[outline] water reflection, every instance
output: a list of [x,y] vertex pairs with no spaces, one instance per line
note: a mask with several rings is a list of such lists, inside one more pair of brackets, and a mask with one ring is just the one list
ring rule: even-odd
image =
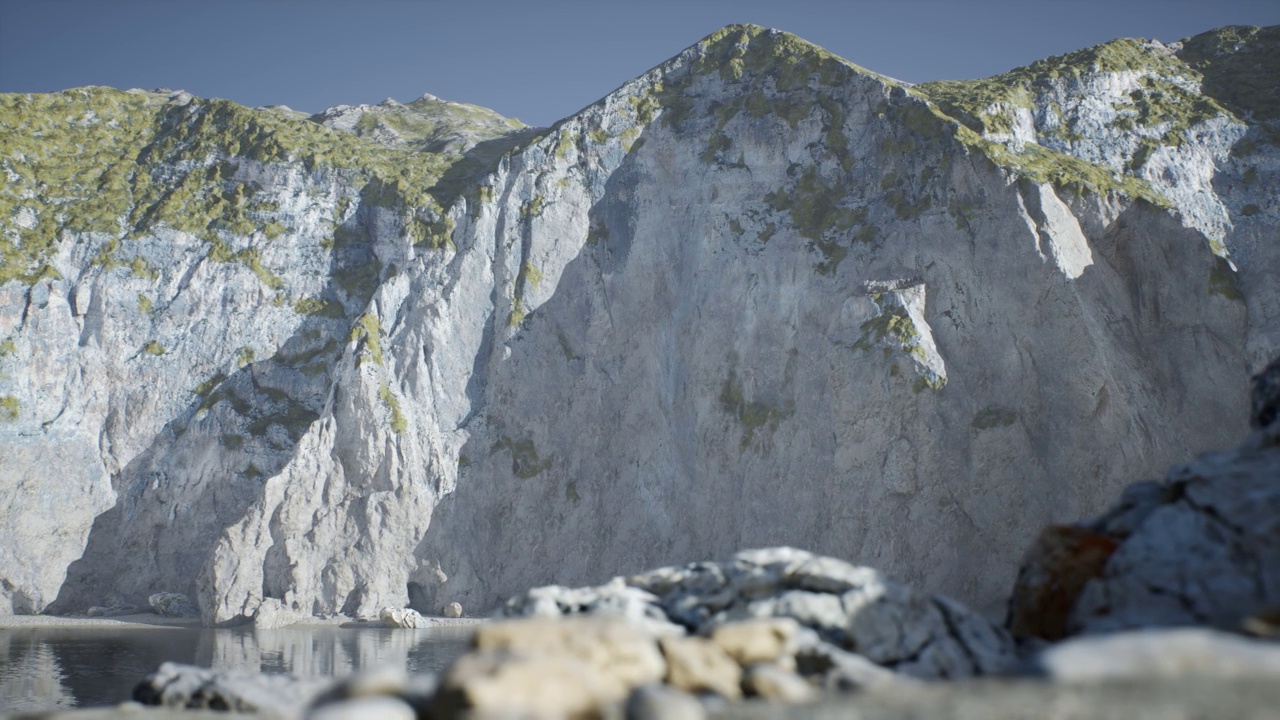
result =
[[415,630],[321,627],[262,630],[220,630],[158,627],[109,629],[47,628],[0,630],[0,712],[23,711],[110,705],[129,699],[133,686],[165,660],[223,669],[291,673],[306,677],[343,675],[365,667],[387,664],[402,666],[416,673],[439,671],[464,650],[471,631],[464,627]]

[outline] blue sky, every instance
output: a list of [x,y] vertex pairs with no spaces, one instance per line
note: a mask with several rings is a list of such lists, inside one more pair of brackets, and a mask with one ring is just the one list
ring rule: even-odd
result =
[[44,92],[85,85],[181,88],[200,96],[228,98],[250,106],[279,103],[312,113],[333,105],[377,102],[388,96],[407,102],[427,91],[443,98],[480,104],[535,125],[546,125],[572,113],[727,23],[749,22],[790,31],[872,70],[908,81],[981,77],[1117,37],[1149,37],[1168,42],[1226,24],[1280,25],[1280,3],[1275,0],[898,0],[891,2],[816,0],[653,0],[626,2],[574,0],[474,0],[467,2],[392,0],[217,0],[0,0],[0,92]]

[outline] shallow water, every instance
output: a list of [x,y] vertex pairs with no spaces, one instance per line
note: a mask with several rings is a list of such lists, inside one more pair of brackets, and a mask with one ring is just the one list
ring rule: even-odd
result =
[[438,671],[464,651],[472,629],[461,626],[420,630],[324,627],[224,630],[150,627],[97,629],[63,628],[0,629],[0,713],[7,712],[112,705],[130,699],[133,687],[165,660],[221,669],[269,672],[288,672],[305,677],[342,675],[367,667],[392,663],[418,673]]

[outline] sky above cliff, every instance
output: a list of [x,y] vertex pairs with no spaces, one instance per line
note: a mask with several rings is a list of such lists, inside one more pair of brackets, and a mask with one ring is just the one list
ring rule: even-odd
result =
[[985,77],[1040,59],[1120,37],[1147,37],[1169,42],[1216,27],[1233,24],[1280,25],[1280,3],[1270,0],[929,0],[870,1],[656,0],[622,3],[609,0],[473,0],[469,2],[368,0],[359,3],[331,0],[0,0],[0,92],[45,92],[85,85],[183,89],[203,97],[223,97],[248,105],[284,104],[312,113],[337,104],[375,103],[389,96],[407,102],[426,92],[448,99],[479,104],[536,125],[547,125],[579,109],[726,24],[748,22],[789,31],[869,69],[910,82]]

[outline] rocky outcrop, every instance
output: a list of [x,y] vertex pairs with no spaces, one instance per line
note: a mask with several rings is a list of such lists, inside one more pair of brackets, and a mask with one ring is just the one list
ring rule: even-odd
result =
[[388,606],[434,612],[451,601],[482,612],[524,587],[599,584],[601,567],[623,572],[788,543],[861,562],[988,610],[1001,601],[1025,538],[1047,524],[1098,512],[1128,477],[1148,475],[1188,452],[1224,446],[1243,428],[1243,378],[1277,342],[1273,300],[1276,154],[1264,106],[1228,90],[1274,43],[1271,30],[1199,37],[1179,49],[1132,42],[1053,60],[1058,75],[1032,70],[1009,128],[985,123],[986,87],[905,87],[783,33],[738,25],[715,34],[547,131],[521,130],[491,114],[434,99],[335,110],[313,119],[177,94],[91,88],[1,99],[0,167],[0,491],[11,500],[0,523],[0,611],[70,611],[172,590],[194,597],[207,624],[240,623],[279,607],[369,617]]
[[147,602],[155,613],[162,616],[193,618],[199,616],[199,611],[187,596],[179,593],[161,592],[150,595]]
[[1279,360],[1254,379],[1251,424],[1258,429],[1236,450],[1208,454],[1170,470],[1164,481],[1137,483],[1126,490],[1119,503],[1098,519],[1077,525],[1049,528],[1027,553],[1010,605],[1010,626],[1016,634],[1054,639],[1073,634],[1146,627],[1204,625],[1235,631],[1253,628],[1262,635],[1269,631],[1268,614],[1280,606],[1280,469],[1280,425],[1275,416],[1275,386],[1280,367]]
[[[747,619],[786,618],[817,636],[803,643],[808,646],[823,644],[858,655],[904,675],[921,678],[960,678],[998,673],[1010,669],[1014,661],[1013,644],[1000,628],[948,598],[926,596],[887,578],[874,570],[787,547],[740,552],[731,560],[657,569],[595,588],[570,589],[554,586],[533,589],[511,599],[501,610],[503,617],[554,617],[579,614],[619,616],[667,637],[683,635],[684,630],[706,636],[747,666],[767,655],[797,655],[795,632],[784,625],[760,628],[729,625]],[[742,637],[749,627],[753,635]]]
[[302,680],[289,675],[240,672],[226,672],[167,662],[142,681],[133,691],[134,700],[143,704],[185,709],[206,709],[260,714],[267,717],[282,718],[298,717],[316,695],[330,683],[323,680]]

